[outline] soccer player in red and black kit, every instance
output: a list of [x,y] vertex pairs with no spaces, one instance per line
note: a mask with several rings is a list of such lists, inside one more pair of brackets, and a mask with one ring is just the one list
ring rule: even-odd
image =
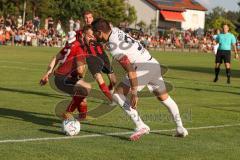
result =
[[[111,102],[112,100],[111,90],[113,93],[113,89],[116,83],[116,77],[113,71],[108,57],[104,50],[102,45],[99,43],[97,43],[94,37],[93,33],[91,29],[91,24],[94,20],[92,11],[87,11],[82,15],[84,16],[85,26],[83,30],[81,30],[77,31],[77,38],[80,43],[84,49],[88,54],[86,60],[89,70],[97,82],[100,88],[105,95]],[[108,77],[110,82],[109,86],[107,86],[103,78],[102,73],[106,73]]]
[[[92,85],[82,80],[85,71],[85,57],[86,55],[80,44],[76,39],[76,33],[73,31],[68,33],[68,41],[64,48],[55,56],[53,58],[49,64],[47,71],[40,81],[40,85],[45,85],[49,80],[50,75],[54,74],[54,82],[57,88],[62,91],[71,95],[72,95],[72,101],[68,106],[65,113],[63,118],[72,118],[71,113],[77,108],[79,112],[79,119],[85,119],[87,110],[86,97],[90,91]],[[58,64],[58,66],[55,70],[55,68]]]

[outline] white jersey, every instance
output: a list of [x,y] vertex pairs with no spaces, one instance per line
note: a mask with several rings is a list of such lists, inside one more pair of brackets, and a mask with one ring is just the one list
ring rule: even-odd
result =
[[118,60],[119,59],[123,56],[127,56],[131,63],[133,64],[137,62],[147,62],[150,58],[151,60],[151,56],[147,50],[141,45],[139,41],[136,40],[129,35],[118,28],[114,27],[112,28],[112,32],[109,38],[109,48],[111,53],[114,58]]
[[[160,65],[157,60],[155,60],[143,46],[136,40],[121,30],[117,28],[112,28],[112,32],[109,38],[109,45],[110,51],[113,57],[118,60],[123,56],[127,56],[131,63],[136,67],[136,71],[138,83],[137,90],[140,91],[146,86],[148,87],[150,91],[156,91],[159,93],[164,93],[166,90],[165,84],[162,77],[161,73],[161,69]],[[128,76],[127,75],[123,81],[122,81],[125,85],[130,86],[131,86]]]

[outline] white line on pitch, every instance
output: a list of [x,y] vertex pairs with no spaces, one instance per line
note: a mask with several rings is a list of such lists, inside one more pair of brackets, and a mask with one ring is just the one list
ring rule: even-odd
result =
[[10,61],[6,60],[0,60],[0,62],[6,63],[19,64],[26,64],[33,65],[44,66],[47,64],[39,63],[32,63],[26,62],[16,61],[12,61],[8,60]]
[[25,70],[38,71],[43,71],[40,69],[36,69],[23,67],[19,67],[9,66],[0,66],[0,68],[12,69],[17,70]]
[[[71,137],[69,136],[53,137],[37,138],[19,139],[14,139],[0,140],[0,143],[9,143],[26,142],[42,141],[55,140],[73,139],[87,138],[96,137],[112,136],[127,135],[134,133],[132,132],[114,132],[116,133],[111,133],[93,134],[89,135],[75,136]],[[224,125],[208,126],[198,127],[186,128],[189,130],[194,130],[209,129],[222,128],[229,127],[233,127],[240,126],[240,122],[239,124],[230,124]],[[152,133],[159,133],[164,132],[175,131],[175,129],[168,129],[164,130],[154,130],[150,132]]]

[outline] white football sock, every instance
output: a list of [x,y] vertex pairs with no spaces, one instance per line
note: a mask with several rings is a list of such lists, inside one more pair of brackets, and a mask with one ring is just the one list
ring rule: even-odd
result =
[[135,124],[137,128],[141,128],[144,124],[145,126],[144,122],[143,122],[138,114],[137,110],[133,109],[132,108],[129,103],[129,102],[124,95],[120,94],[113,94],[113,98],[115,102],[119,104],[123,110],[128,114],[126,115],[129,115]]
[[176,124],[177,127],[181,127],[183,126],[179,111],[178,107],[174,100],[169,96],[166,100],[162,101],[161,102],[166,106],[168,110],[171,114],[173,119]]

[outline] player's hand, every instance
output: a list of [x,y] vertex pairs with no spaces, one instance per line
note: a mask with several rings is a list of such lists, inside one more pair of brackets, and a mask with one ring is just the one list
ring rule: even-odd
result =
[[44,75],[40,81],[40,84],[41,86],[46,85],[49,80],[49,75],[47,74],[45,75]]
[[133,94],[131,95],[130,104],[133,109],[135,109],[137,108],[138,97],[137,94]]
[[239,59],[239,55],[237,54],[235,54],[235,59]]

